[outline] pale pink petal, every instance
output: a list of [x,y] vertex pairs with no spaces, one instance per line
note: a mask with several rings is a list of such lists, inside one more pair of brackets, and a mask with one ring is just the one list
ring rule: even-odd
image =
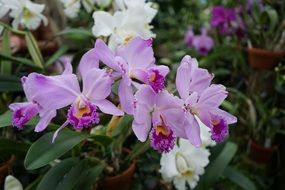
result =
[[118,93],[121,105],[122,106],[122,110],[126,112],[128,114],[133,114],[134,104],[134,97],[133,93],[130,78],[129,80],[128,76],[123,76],[122,80],[120,81],[119,90],[118,88]]
[[78,69],[82,78],[83,78],[84,75],[87,74],[88,71],[94,68],[98,68],[99,66],[99,60],[97,56],[95,48],[93,48],[91,49],[83,55],[81,59],[79,64]]
[[121,71],[120,67],[115,63],[115,55],[109,48],[105,43],[105,42],[100,39],[97,39],[94,47],[96,55],[100,61],[102,61],[104,64],[113,69],[116,71]]
[[95,105],[99,107],[100,110],[104,113],[117,116],[123,116],[124,114],[124,112],[117,107],[111,102],[109,100],[103,99],[105,100],[96,100],[92,101]]
[[148,109],[143,106],[139,109],[140,113],[135,114],[133,123],[132,124],[132,128],[135,134],[139,140],[143,142],[147,139],[149,132],[151,128],[151,117]]
[[187,137],[185,131],[184,127],[185,119],[184,112],[182,108],[175,108],[171,109],[168,109],[163,111],[161,114],[163,116],[165,124],[171,127],[170,128],[174,131],[176,136],[181,138],[185,138]]
[[191,63],[191,57],[189,56],[185,56],[182,60],[180,65],[177,70],[176,79],[176,87],[179,94],[182,99],[186,100],[190,92],[191,73],[191,67],[193,67],[193,65]]
[[40,132],[47,128],[47,127],[51,121],[56,115],[56,110],[51,110],[47,111],[43,110],[40,113],[40,119],[36,126],[35,127],[35,132]]
[[152,39],[146,40],[143,39],[139,37],[136,37],[127,44],[119,47],[118,46],[116,54],[126,60],[128,64],[132,69],[139,68],[147,68],[152,64],[155,62],[154,53],[153,54],[152,43]]
[[152,89],[150,86],[146,85],[142,85],[140,89],[136,92],[135,96],[137,103],[146,105],[147,107],[147,108],[151,109],[155,104],[157,95],[156,94]]
[[173,95],[174,94],[170,94],[167,90],[164,90],[158,94],[157,97],[155,104],[156,102],[156,107],[160,110],[164,110],[174,108],[182,108],[184,106],[184,102],[179,98],[178,97]]
[[41,74],[31,73],[27,78],[25,83],[26,87],[26,91],[31,95],[31,99],[36,102],[40,104],[41,107],[47,110],[52,110],[59,109],[71,104],[76,98],[80,93],[80,88],[77,79],[76,75],[72,74],[59,75],[55,76],[45,76]]
[[237,122],[237,118],[231,114],[225,111],[220,109],[216,109],[216,110],[211,111],[211,114],[220,116],[225,120],[227,124],[232,124]]
[[64,56],[60,58],[60,60],[63,64],[64,66],[64,70],[62,74],[72,74],[73,70],[71,63],[71,59],[72,61],[71,57],[67,56]]
[[112,75],[105,70],[103,70],[98,68],[94,68],[90,70],[83,76],[83,90],[82,92],[85,96],[86,97],[91,100],[99,100],[104,99],[108,96],[110,95],[112,87],[113,82],[114,82],[112,77],[110,76]]
[[200,96],[199,101],[199,107],[202,107],[206,109],[206,107],[210,108],[210,107],[214,108],[218,108],[222,103],[227,96],[228,96],[228,92],[227,92],[225,87],[222,85],[218,85],[212,84],[212,85],[203,91]]
[[169,72],[169,67],[164,65],[160,65],[158,66],[153,67],[150,69],[157,69],[162,76],[165,77],[166,77],[166,76]]
[[194,117],[190,114],[188,114],[187,119],[188,119],[185,126],[185,129],[187,137],[191,143],[192,144],[196,147],[200,147],[202,143],[200,135],[200,128],[198,123]]
[[198,98],[198,93],[194,92],[189,96],[188,96],[185,102],[186,105],[195,106],[197,104]]

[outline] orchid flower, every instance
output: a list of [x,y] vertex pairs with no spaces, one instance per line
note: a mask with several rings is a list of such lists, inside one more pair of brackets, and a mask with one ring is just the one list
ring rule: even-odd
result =
[[195,37],[193,30],[194,29],[190,26],[184,36],[184,43],[185,43],[187,47],[192,47],[193,43],[194,35]]
[[190,144],[189,141],[183,139],[179,139],[179,147],[177,143],[174,147],[170,152],[166,154],[162,154],[160,162],[161,167],[160,172],[164,180],[168,182],[173,182],[176,189],[181,190],[186,190],[186,184],[188,184],[192,190],[197,186],[200,176],[204,174],[205,170],[204,168],[209,164],[209,158],[210,154],[209,150],[204,147],[197,148]]
[[150,24],[157,12],[157,10],[151,7],[152,3],[145,3],[145,0],[138,0],[134,1],[130,0],[126,0],[122,1],[114,2],[116,6],[119,10],[116,10],[114,14],[109,13],[104,11],[95,11],[93,14],[94,21],[94,25],[92,29],[92,33],[97,37],[103,36],[106,37],[110,36],[108,44],[110,48],[114,50],[118,46],[126,43],[132,39],[138,36],[145,39],[153,38],[156,36],[151,31],[152,27]]
[[60,0],[64,7],[64,12],[67,17],[71,18],[75,18],[78,14],[81,7],[81,4],[88,13],[89,13],[93,10],[94,4],[96,4],[100,6],[100,7],[104,7],[108,6],[111,2],[111,0]]
[[227,97],[228,93],[223,85],[216,85],[214,84],[210,85],[213,76],[209,74],[207,70],[198,68],[198,63],[196,59],[193,59],[189,56],[185,56],[182,61],[181,64],[177,70],[176,85],[178,92],[180,96],[184,102],[185,118],[186,118],[185,125],[185,131],[188,138],[193,145],[199,147],[201,144],[199,120],[208,127],[211,131],[211,137],[214,141],[219,142],[223,141],[228,134],[228,125],[237,122],[236,117],[220,109],[219,107],[226,97]]
[[[160,92],[164,87],[165,78],[169,71],[169,68],[166,66],[157,66],[154,64],[155,60],[153,53],[152,44],[152,40],[144,40],[138,37],[132,40],[127,44],[123,46],[118,47],[115,53],[111,51],[108,47],[103,41],[99,39],[96,41],[94,49],[87,52],[86,57],[89,56],[88,60],[85,65],[87,67],[87,63],[91,63],[89,62],[96,59],[91,57],[96,57],[114,71],[114,76],[121,79],[119,86],[118,93],[120,101],[122,108],[126,113],[131,114],[133,113],[133,106],[134,98],[132,88],[132,84],[138,84],[132,79],[142,82],[151,86],[156,93]],[[98,61],[93,61],[93,65],[98,64]]]
[[56,115],[56,110],[54,109],[50,110],[46,110],[38,103],[33,99],[33,92],[28,86],[28,85],[30,78],[28,77],[22,77],[21,80],[24,92],[26,96],[27,100],[27,102],[19,103],[13,103],[9,105],[9,107],[12,111],[13,112],[12,117],[12,125],[18,129],[22,129],[25,124],[38,114],[40,115],[40,119],[38,123],[35,128],[35,132],[39,132],[46,128],[47,126],[50,122]]
[[201,31],[201,35],[198,35],[194,36],[193,40],[192,44],[193,43],[194,48],[198,51],[200,55],[207,55],[209,51],[213,48],[214,44],[214,40],[207,34],[207,30],[206,28],[202,28]]
[[[106,99],[111,92],[111,88],[113,81],[111,74],[106,70],[102,70],[95,67],[86,69],[85,67],[81,67],[80,72],[83,83],[83,88],[81,93],[78,80],[75,74],[72,73],[72,67],[70,63],[66,63],[64,72],[60,75],[52,76],[47,76],[36,73],[32,73],[28,76],[29,80],[27,87],[32,95],[33,100],[39,104],[44,110],[56,110],[71,105],[68,111],[66,121],[55,133],[53,139],[54,140],[60,130],[70,124],[77,130],[82,130],[83,128],[87,128],[92,124],[97,124],[99,121],[99,115],[96,108],[99,108],[103,113],[119,116],[125,114],[112,103]],[[84,55],[80,64],[85,61]]]
[[183,109],[182,111],[183,102],[179,98],[174,96],[170,94],[165,90],[161,91],[160,93],[156,93],[149,85],[145,85],[139,89],[135,95],[136,102],[134,112],[134,120],[132,126],[134,132],[138,139],[143,142],[149,137],[151,141],[151,146],[156,150],[160,152],[169,152],[174,146],[176,137],[184,136],[184,130],[176,126],[181,126],[184,121],[180,119],[183,117]]
[[48,22],[47,18],[41,13],[44,11],[45,5],[43,4],[36,4],[29,0],[2,0],[2,4],[7,8],[12,11],[10,11],[9,15],[14,19],[12,23],[13,28],[18,28],[19,26],[29,28],[27,29],[33,30],[37,29],[40,25],[42,21],[45,26]]

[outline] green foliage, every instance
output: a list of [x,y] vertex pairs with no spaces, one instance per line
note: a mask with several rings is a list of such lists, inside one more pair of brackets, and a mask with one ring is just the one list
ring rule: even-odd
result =
[[96,181],[96,180],[102,172],[104,168],[104,165],[99,163],[95,166],[90,168],[87,160],[81,160],[81,161],[77,158],[69,158],[64,160],[52,167],[45,175],[39,184],[36,190],[47,190],[52,189],[56,190],[67,189],[79,189],[84,190],[91,189],[91,187]]
[[57,138],[53,144],[52,142],[53,132],[48,133],[42,136],[42,137],[32,144],[26,156],[24,164],[27,169],[30,170],[39,168],[48,164],[52,161],[59,158],[61,156],[70,150],[79,143],[84,140],[90,137],[90,135],[82,133],[75,132],[65,129],[63,130],[62,130]]

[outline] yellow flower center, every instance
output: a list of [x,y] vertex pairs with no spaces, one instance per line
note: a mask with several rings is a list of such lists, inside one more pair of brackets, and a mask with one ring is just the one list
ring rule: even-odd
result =
[[219,119],[212,119],[211,122],[212,125],[215,126],[219,124],[220,123]]
[[23,13],[23,17],[25,20],[29,20],[32,16],[33,18],[33,13],[31,11],[26,8],[24,8]]
[[124,44],[128,44],[134,37],[133,35],[128,35],[124,40]]
[[151,73],[149,76],[149,80],[152,82],[155,81],[156,77],[156,74],[155,73]]
[[76,111],[75,117],[78,119],[79,119],[85,114],[89,114],[91,111],[89,107],[89,106],[82,102],[84,101],[81,100],[77,100],[76,105],[77,110]]
[[159,135],[161,133],[165,136],[169,136],[170,132],[167,128],[162,125],[158,125],[157,127],[156,125],[156,135]]

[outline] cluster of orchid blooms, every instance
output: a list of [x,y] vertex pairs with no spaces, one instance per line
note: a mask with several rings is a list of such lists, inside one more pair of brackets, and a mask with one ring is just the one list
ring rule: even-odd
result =
[[[36,133],[46,129],[51,120],[57,115],[57,111],[68,106],[67,119],[54,133],[53,142],[60,130],[69,125],[78,131],[88,128],[99,123],[99,109],[102,113],[118,116],[122,116],[126,113],[134,116],[132,128],[139,141],[145,141],[149,138],[154,149],[162,153],[168,152],[173,148],[177,137],[188,139],[196,147],[201,146],[200,128],[199,123],[204,123],[209,129],[212,139],[217,142],[221,142],[228,134],[228,125],[236,122],[237,118],[219,108],[228,94],[224,85],[210,84],[214,76],[205,69],[199,68],[197,60],[187,56],[183,58],[177,70],[176,85],[179,97],[172,94],[165,89],[166,77],[169,71],[169,67],[162,65],[156,65],[152,45],[152,39],[147,40],[137,37],[124,45],[118,46],[114,52],[101,40],[97,39],[94,48],[85,53],[81,59],[78,68],[82,85],[81,90],[78,78],[72,71],[72,67],[69,62],[65,62],[65,68],[62,74],[53,76],[47,76],[37,73],[32,73],[21,79],[27,102],[10,104],[10,108],[13,112],[13,126],[20,129],[34,116],[39,115],[40,119],[35,128]],[[112,92],[112,87],[115,81],[119,81],[118,94],[120,105],[116,105],[107,99]]]
[[190,26],[184,36],[184,42],[188,48],[194,47],[199,54],[204,56],[208,54],[211,49],[212,49],[214,45],[214,41],[211,36],[208,35],[208,29],[204,27],[202,28],[201,29],[201,34],[195,36],[192,26]]

